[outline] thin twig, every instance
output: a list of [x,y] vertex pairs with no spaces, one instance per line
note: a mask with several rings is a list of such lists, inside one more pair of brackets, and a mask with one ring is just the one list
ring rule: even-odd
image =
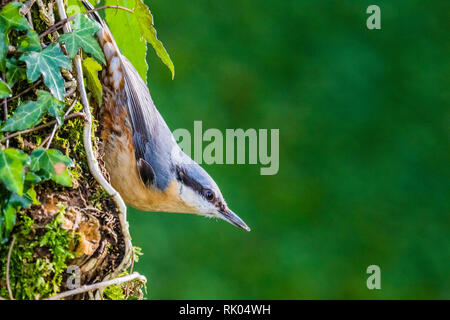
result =
[[[46,140],[48,140],[48,143],[45,149],[48,150],[55,134],[58,128],[59,124],[57,123],[55,123],[52,131],[51,134]],[[77,101],[76,96],[75,98],[70,106],[66,112],[64,116],[64,119],[68,114],[73,108]],[[42,143],[45,144],[45,143],[46,142]]]
[[52,130],[51,134],[47,140],[48,140],[48,142],[45,149],[48,150],[55,134],[57,130],[58,126],[58,124],[55,124]]
[[[56,131],[56,129],[58,126],[58,125],[55,121],[54,124],[54,128],[52,129],[52,133],[45,138],[38,147],[43,147],[48,141],[48,146],[47,144],[46,149],[48,149]],[[83,117],[83,118],[86,122],[86,118],[84,114],[85,113],[79,113],[79,116]]]
[[[49,122],[29,129],[16,132],[9,135],[1,139],[0,138],[0,142],[14,137],[19,135],[28,133],[42,129],[48,127],[57,123],[57,120],[53,120]],[[83,117],[85,120],[85,116],[84,113],[80,112],[76,113],[73,113],[64,117],[64,120],[68,120],[77,117]]]
[[107,287],[111,285],[116,285],[132,281],[137,279],[142,282],[146,284],[146,278],[138,273],[133,273],[133,274],[101,282],[89,285],[85,285],[80,287],[76,289],[70,290],[45,299],[43,300],[56,300],[75,295],[89,291],[95,290]]
[[38,148],[41,148],[42,147],[46,144],[50,137],[50,135],[48,135],[38,146]]
[[28,21],[31,29],[34,30],[34,24],[33,26],[32,16],[30,11],[28,11],[26,15]]
[[19,11],[22,16],[26,16],[32,30],[34,30],[34,27],[32,19],[31,10],[32,7],[36,0],[28,0],[22,7]]
[[[41,39],[47,35],[57,30],[67,23],[67,22],[74,20],[77,15],[74,15],[67,18],[61,20],[51,26],[38,37]],[[110,8],[123,10],[132,13],[134,13],[134,11],[125,7],[109,5],[106,5],[83,12],[81,13],[84,14],[89,14],[100,10]]]
[[33,89],[40,84],[41,84],[42,80],[40,79],[36,81],[26,89],[14,96],[10,98],[8,98],[8,102],[9,102],[19,97]]
[[28,14],[30,12],[31,8],[35,2],[37,0],[28,0],[22,7],[19,12],[22,16]]
[[66,117],[71,111],[75,105],[78,100],[77,101],[77,97],[75,97],[72,102],[65,114],[64,117]]
[[134,272],[133,271],[135,260],[135,256],[134,247],[133,249],[132,258],[130,270],[130,273]]
[[13,236],[10,246],[7,258],[6,271],[6,282],[10,300],[14,300],[14,298],[10,285],[9,274],[10,266],[10,262],[12,250],[15,242],[16,238],[17,237]]

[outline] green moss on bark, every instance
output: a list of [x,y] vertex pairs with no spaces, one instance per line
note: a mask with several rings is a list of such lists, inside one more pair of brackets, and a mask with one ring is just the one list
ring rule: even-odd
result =
[[[74,258],[74,252],[70,249],[73,242],[76,241],[76,236],[71,232],[62,227],[62,219],[65,211],[65,207],[61,207],[60,212],[48,223],[43,227],[22,211],[18,218],[18,223],[15,228],[14,237],[16,238],[14,246],[11,252],[9,272],[9,282],[15,299],[42,299],[56,294],[60,291],[61,285],[67,266],[68,261]],[[6,298],[9,298],[6,282],[6,268],[10,244],[4,244],[0,246],[0,264],[2,267],[0,271],[2,282],[0,288],[0,295]]]

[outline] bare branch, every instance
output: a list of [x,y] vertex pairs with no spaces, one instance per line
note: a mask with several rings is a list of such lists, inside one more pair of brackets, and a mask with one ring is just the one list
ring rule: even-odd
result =
[[[50,136],[45,140],[48,140],[48,144],[47,144],[46,148],[47,150],[50,146],[54,136],[58,128],[59,124],[57,123],[55,123],[54,127]],[[75,98],[72,103],[71,105],[66,112],[64,116],[64,119],[68,114],[73,108],[77,101],[77,99]]]
[[[57,30],[67,23],[73,20],[74,20],[77,15],[74,15],[67,18],[65,18],[59,21],[53,25],[51,26],[38,37],[41,39],[47,35]],[[134,13],[134,11],[125,7],[109,5],[106,5],[83,12],[81,13],[83,14],[87,14],[95,12],[100,10],[110,8],[123,10],[132,13]]]
[[11,255],[12,251],[16,238],[17,237],[13,236],[9,249],[7,258],[6,271],[6,282],[9,295],[10,299],[14,301],[14,297],[10,286],[9,276],[10,264]]
[[58,126],[58,124],[55,124],[50,135],[47,140],[48,140],[48,142],[45,148],[47,150],[48,150],[55,134],[57,130]]
[[138,273],[133,273],[133,274],[113,279],[89,285],[85,285],[80,287],[76,289],[70,290],[56,295],[43,300],[56,300],[86,292],[95,290],[107,287],[112,285],[116,285],[135,280],[138,280],[146,284],[146,278]]
[[19,97],[33,89],[40,84],[41,84],[42,80],[40,79],[39,79],[36,81],[31,85],[21,92],[14,96],[10,98],[8,98],[8,102],[9,102]]
[[20,14],[23,16],[29,13],[31,9],[31,8],[36,1],[37,0],[28,0],[28,1],[24,3],[24,4],[20,10]]

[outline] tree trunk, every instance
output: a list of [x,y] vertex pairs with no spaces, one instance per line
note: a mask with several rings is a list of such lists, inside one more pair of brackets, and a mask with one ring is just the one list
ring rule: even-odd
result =
[[[4,131],[0,141],[0,147],[4,150],[16,149],[30,156],[31,164],[26,164],[24,185],[27,185],[28,174],[33,172],[33,155],[41,150],[56,150],[72,160],[72,165],[56,162],[50,170],[55,175],[46,180],[41,177],[28,191],[24,200],[12,202],[13,193],[6,183],[3,187],[0,181],[1,210],[0,224],[5,232],[0,245],[0,299],[115,299],[142,298],[142,289],[146,278],[132,271],[135,255],[128,229],[125,203],[109,183],[109,177],[103,165],[101,145],[98,132],[99,125],[95,117],[98,107],[95,93],[86,88],[84,82],[90,83],[83,74],[82,59],[88,57],[79,49],[78,54],[71,60],[72,68],[61,69],[65,89],[64,100],[64,122],[59,126],[51,111],[42,116],[42,121],[25,130]],[[3,124],[8,125],[7,119],[13,118],[26,101],[39,101],[39,90],[50,92],[44,74],[34,81],[29,80],[28,68],[20,57],[30,52],[22,46],[24,38],[32,32],[21,27],[12,27],[5,31],[9,52],[5,55],[6,67],[2,72],[3,83],[10,83],[11,97],[1,99],[4,111],[2,115]],[[41,35],[57,22],[66,17],[65,8],[62,0],[28,0],[20,9],[20,13],[29,23],[30,29]],[[54,30],[39,40],[43,51],[54,43],[61,48],[63,55],[69,55],[64,45],[58,41],[61,35],[72,30],[68,22],[64,27]],[[71,179],[71,186],[59,183],[59,176],[67,169]],[[10,69],[23,74],[14,83]],[[11,1],[2,1],[1,10],[7,7]],[[13,60],[18,65],[17,69],[8,68]],[[0,32],[4,22],[0,19]],[[28,198],[31,204],[25,202]]]

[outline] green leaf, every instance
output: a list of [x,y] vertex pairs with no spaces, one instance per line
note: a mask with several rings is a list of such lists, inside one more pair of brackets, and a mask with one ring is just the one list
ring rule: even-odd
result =
[[71,60],[63,54],[58,43],[55,43],[50,45],[41,52],[29,52],[21,56],[20,60],[25,61],[27,66],[27,76],[30,82],[36,81],[42,73],[44,82],[50,90],[54,97],[63,102],[65,93],[64,80],[61,75],[60,68],[64,68],[68,70],[72,69]]
[[11,195],[8,201],[8,205],[14,206],[16,208],[20,207],[29,208],[32,202],[26,196],[26,194],[23,194],[23,196],[21,196],[16,193],[11,193]]
[[[66,11],[68,16],[71,16],[77,14],[81,12],[85,12],[86,11],[80,0],[67,0],[67,7]],[[98,3],[100,1],[95,0],[94,2]]]
[[162,61],[169,69],[172,75],[172,79],[174,78],[175,74],[174,64],[171,60],[169,55],[164,47],[162,43],[157,37],[157,32],[154,25],[153,17],[149,9],[146,4],[144,4],[142,0],[135,0],[135,10],[134,10],[136,18],[137,19],[141,34],[147,42],[151,44],[158,56]]
[[44,170],[39,170],[36,174],[39,178],[41,182],[49,180],[51,178],[51,174]]
[[21,15],[19,11],[23,4],[19,2],[11,2],[5,6],[4,6],[0,13],[0,25],[4,25],[6,30],[13,28],[17,30],[25,30],[29,29],[29,25],[26,19]]
[[45,106],[46,110],[48,110],[49,114],[50,114],[56,118],[59,126],[63,123],[64,117],[64,110],[65,104],[62,102],[54,98],[51,94],[46,91],[42,90],[38,90],[37,94],[38,98],[37,102],[41,105]]
[[67,169],[68,166],[72,166],[73,164],[72,160],[68,157],[64,155],[58,150],[54,149],[50,149],[46,150],[42,148],[37,148],[31,153],[30,158],[31,159],[30,166],[30,170],[37,172],[42,171],[49,174],[51,179],[57,183],[66,186],[72,186],[72,180],[70,175]]
[[[14,192],[12,192],[7,200],[7,203],[3,210],[4,219],[5,223],[5,229],[2,236],[8,236],[14,226],[16,222],[16,215],[18,211],[22,208],[30,208],[31,204],[38,205],[41,203],[37,200],[37,194],[33,187],[30,187],[22,196]],[[0,233],[2,233],[1,222],[0,218]]]
[[25,79],[26,75],[25,72],[25,68],[21,67],[17,64],[17,59],[13,58],[11,58],[6,61],[7,74],[6,72],[6,79],[9,86],[11,88],[19,81],[23,79]]
[[16,193],[11,193],[11,195],[8,201],[8,205],[13,205],[17,210],[21,207],[26,208],[30,208],[31,204],[39,205],[40,203],[37,199],[37,194],[33,187],[31,187],[21,196]]
[[46,110],[47,106],[36,101],[26,101],[20,105],[14,113],[12,117],[7,120],[1,131],[15,131],[24,130],[33,127],[41,121],[41,117]]
[[40,41],[39,36],[35,31],[30,29],[28,31],[26,35],[18,37],[19,44],[17,50],[21,52],[39,51],[43,50]]
[[64,118],[64,110],[65,104],[62,102],[56,99],[49,93],[43,90],[38,90],[37,94],[38,98],[37,101],[27,101],[21,104],[14,113],[12,117],[7,119],[4,126],[0,131],[15,131],[24,130],[33,127],[41,121],[43,115],[48,111],[52,116],[56,117],[58,124],[61,125]]
[[[128,59],[136,69],[146,84],[148,66],[146,62],[147,45],[137,30],[139,30],[139,25],[134,14],[120,10],[108,9],[110,10],[105,10],[105,19],[114,38],[123,55],[128,58]],[[134,0],[106,0],[104,5],[118,5],[132,9],[134,5]]]
[[99,80],[98,76],[98,72],[102,70],[101,65],[93,59],[88,57],[82,61],[83,71],[86,76],[87,82],[87,86],[89,90],[92,94],[100,107],[102,100],[102,86]]
[[41,181],[41,178],[37,175],[34,173],[30,171],[27,171],[25,177],[25,182],[32,183],[37,183]]
[[36,197],[36,193],[33,188],[29,188],[31,189],[25,193],[21,196],[15,193],[12,193],[7,204],[13,206],[17,209],[20,209],[20,207],[25,208],[30,208],[31,204],[35,204],[39,203]]
[[26,30],[30,28],[26,19],[20,15],[19,10],[23,4],[19,2],[11,2],[5,6],[4,6],[0,12],[0,71],[5,71],[5,61],[8,50],[9,41],[8,38],[8,34],[11,29],[22,30]]
[[28,155],[17,149],[9,148],[8,149],[0,150],[0,180],[6,187],[9,190],[16,193],[21,196],[23,193],[23,186],[25,174],[25,166],[29,160]]
[[3,213],[5,218],[5,229],[4,236],[8,237],[13,228],[15,224],[16,220],[16,215],[17,211],[15,207],[12,205],[7,205],[5,209],[4,207]]
[[7,83],[0,79],[0,98],[7,98],[12,96],[12,92],[10,88]]
[[65,169],[65,171],[60,174],[53,175],[52,178],[53,181],[64,186],[71,187],[72,185],[72,178],[67,169]]
[[0,24],[0,71],[4,72],[5,70],[5,61],[8,50],[9,41],[7,35],[7,34],[2,28]]
[[64,34],[60,37],[60,41],[66,43],[67,52],[72,59],[77,53],[80,46],[85,52],[89,53],[98,61],[103,64],[105,64],[105,59],[102,50],[99,45],[96,38],[92,35],[100,29],[100,26],[94,21],[87,18],[84,15],[80,14],[75,17],[73,28],[73,32]]
[[35,190],[34,191],[34,187],[30,187],[24,196],[29,200],[31,200],[31,204],[38,205],[42,204],[37,200],[37,194]]

